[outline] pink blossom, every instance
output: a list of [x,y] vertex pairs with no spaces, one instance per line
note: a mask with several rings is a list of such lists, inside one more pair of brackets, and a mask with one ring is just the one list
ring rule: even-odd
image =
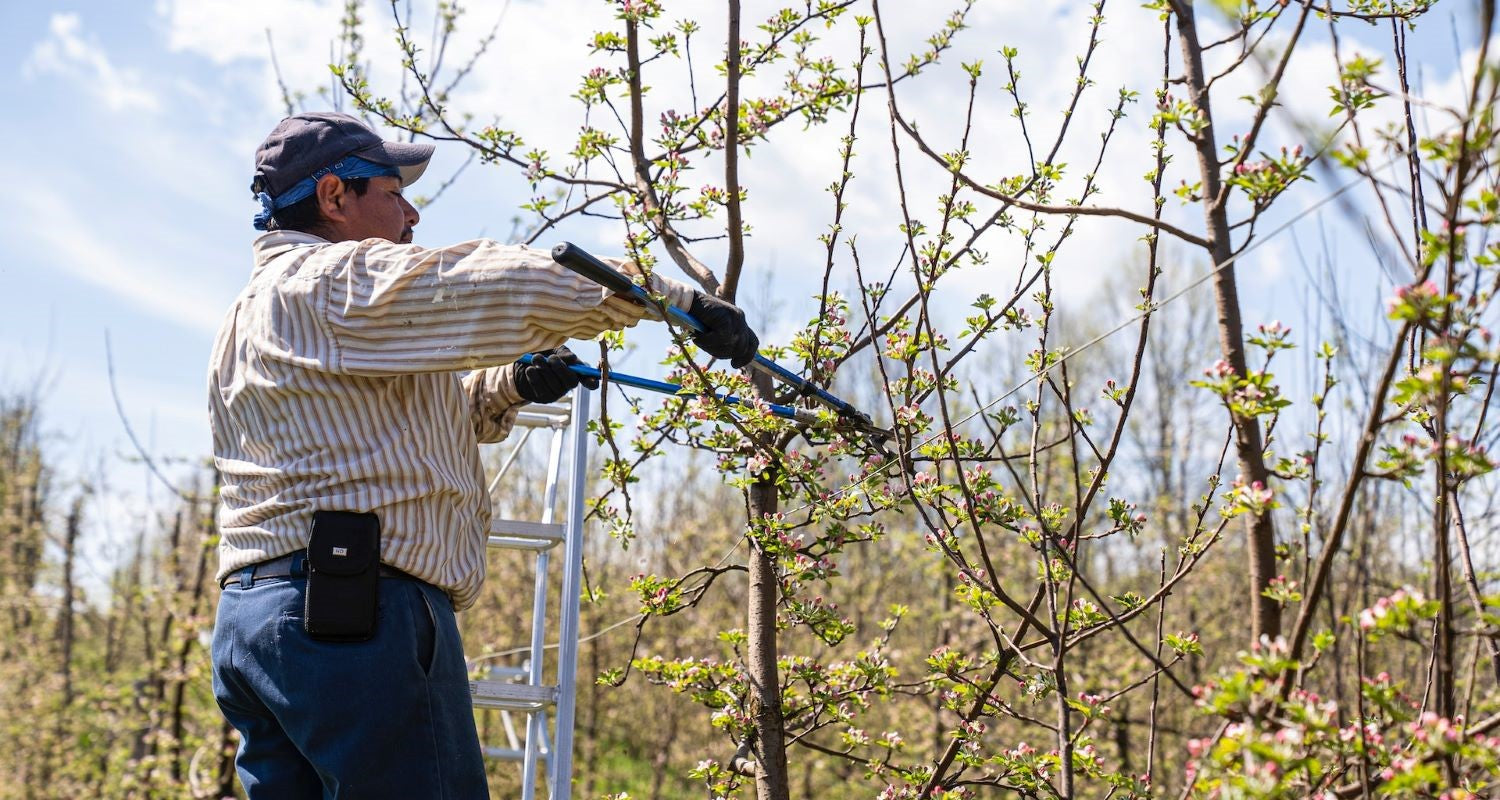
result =
[[1439,289],[1433,281],[1429,280],[1421,283],[1396,288],[1396,297],[1402,300],[1425,301],[1437,298],[1439,294]]
[[1234,371],[1231,365],[1223,359],[1219,359],[1215,363],[1205,370],[1205,374],[1210,377],[1219,378],[1227,377],[1233,375]]

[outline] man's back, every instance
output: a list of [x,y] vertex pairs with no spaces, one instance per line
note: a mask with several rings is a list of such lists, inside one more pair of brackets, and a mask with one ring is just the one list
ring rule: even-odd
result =
[[458,378],[451,371],[357,376],[343,369],[323,314],[331,292],[330,280],[355,243],[329,244],[303,233],[265,235],[257,244],[257,268],[216,338],[210,366],[210,407],[216,462],[222,476],[220,578],[238,568],[303,548],[313,511],[356,509],[378,512],[382,523],[382,561],[453,592],[462,606],[477,592],[482,575],[488,513],[475,437]]

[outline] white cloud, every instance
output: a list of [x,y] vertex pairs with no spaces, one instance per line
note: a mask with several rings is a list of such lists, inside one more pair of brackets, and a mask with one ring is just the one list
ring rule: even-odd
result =
[[36,261],[115,294],[124,301],[159,318],[180,324],[203,335],[212,336],[220,323],[223,299],[196,280],[185,280],[180,271],[188,262],[176,248],[164,248],[167,252],[152,251],[151,243],[135,237],[114,237],[102,232],[98,224],[82,218],[64,195],[40,183],[16,199],[19,207],[12,211],[16,224],[30,233],[29,241],[44,255]]
[[23,65],[22,72],[26,78],[49,74],[62,76],[79,82],[113,111],[157,111],[161,105],[157,95],[147,88],[140,74],[132,69],[115,67],[95,37],[83,35],[80,16],[72,13],[58,13],[50,18],[48,37],[37,44]]
[[161,0],[156,7],[157,14],[166,21],[167,47],[171,52],[192,52],[222,66],[238,60],[268,60],[266,31],[271,30],[276,41],[278,57],[296,65],[308,60],[327,64],[327,45],[337,34],[341,4],[324,0],[267,0],[250,4],[234,0]]
[[[917,125],[928,144],[940,151],[958,148],[968,99],[967,81],[959,62],[985,62],[968,147],[971,157],[966,172],[984,184],[1029,172],[1031,159],[1008,97],[1001,89],[1006,66],[996,51],[1003,45],[1019,45],[1020,93],[1028,106],[1027,128],[1038,160],[1044,158],[1065,117],[1062,112],[1075,89],[1076,59],[1087,45],[1089,7],[1069,3],[1050,13],[1022,13],[1016,8],[976,8],[965,31],[939,65],[898,87],[897,97],[903,117]],[[785,263],[792,248],[821,260],[813,239],[830,218],[831,198],[823,189],[837,176],[836,141],[848,124],[837,120],[818,135],[799,139],[813,146],[776,147],[752,158],[747,173],[757,179],[747,215],[761,233],[760,247],[780,248]],[[1159,56],[1142,58],[1137,44],[1160,27],[1152,13],[1128,7],[1110,16],[1090,70],[1096,82],[1082,96],[1057,159],[1070,166],[1055,200],[1076,195],[1098,156],[1099,139],[1120,87],[1139,90],[1147,98],[1161,71]],[[890,271],[903,245],[898,229],[901,218],[885,99],[878,91],[865,97],[845,225],[846,234],[858,234],[867,278]],[[1057,256],[1054,287],[1061,299],[1077,302],[1094,295],[1107,274],[1131,262],[1142,231],[1133,224],[1101,218],[1079,218]],[[1092,205],[1119,206],[1150,213],[1149,186],[1141,177],[1151,166],[1148,101],[1128,106],[1094,184],[1103,191],[1088,201]],[[977,246],[991,256],[987,266],[965,268],[944,280],[944,295],[958,299],[979,294],[1008,295],[1025,258],[1021,236],[992,230]],[[936,198],[949,190],[950,176],[900,133],[899,142],[910,214],[933,227],[938,221]],[[894,62],[919,48],[936,23],[931,10],[913,5],[893,8],[886,26]],[[1054,217],[1036,241],[1045,250],[1061,232],[1067,220]],[[1167,208],[1191,229],[1202,225],[1174,203]],[[998,204],[965,191],[986,217]],[[879,63],[872,57],[867,78],[874,78]],[[841,251],[841,271],[848,273],[847,255]],[[1011,215],[1023,224],[1029,215],[1018,211]],[[777,135],[795,139],[799,134],[781,130]],[[1186,153],[1178,163],[1192,166]]]
[[[167,49],[174,53],[186,53],[205,58],[214,65],[249,72],[245,88],[264,108],[278,116],[285,109],[270,58],[272,42],[281,75],[292,91],[311,90],[328,85],[332,45],[338,36],[342,3],[325,0],[266,0],[250,3],[235,0],[158,0],[155,10],[164,28]],[[369,47],[387,61],[383,46],[388,37],[382,36]]]

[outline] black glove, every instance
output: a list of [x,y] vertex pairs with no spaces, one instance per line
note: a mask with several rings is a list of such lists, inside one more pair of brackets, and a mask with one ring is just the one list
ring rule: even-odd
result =
[[697,290],[688,312],[703,325],[704,331],[692,333],[692,340],[704,350],[716,358],[727,358],[735,369],[739,369],[750,363],[757,355],[759,343],[757,335],[746,323],[744,313],[740,308]]
[[565,345],[533,354],[533,361],[529,364],[517,362],[514,371],[514,381],[517,392],[523,399],[533,403],[550,403],[555,402],[581,383],[591,389],[597,389],[599,385],[598,377],[583,377],[571,370],[569,366],[583,364]]

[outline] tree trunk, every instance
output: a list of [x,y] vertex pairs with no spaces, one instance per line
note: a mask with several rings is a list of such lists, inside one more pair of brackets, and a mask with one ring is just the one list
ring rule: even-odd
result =
[[[1195,144],[1201,173],[1208,246],[1215,270],[1213,279],[1221,350],[1224,359],[1238,376],[1245,377],[1248,371],[1234,265],[1226,267],[1233,255],[1226,196],[1221,199],[1221,180],[1207,84],[1192,4],[1178,1],[1174,8],[1183,55],[1185,79],[1191,93],[1191,99],[1205,122]],[[1280,605],[1262,594],[1276,574],[1274,522],[1269,510],[1245,515],[1252,638],[1280,636]],[[1244,483],[1269,486],[1269,471],[1265,464],[1260,426],[1255,418],[1232,414],[1239,468]]]
[[[188,665],[192,652],[198,641],[198,633],[192,625],[184,626],[174,671],[174,683],[170,714],[173,758],[171,768],[173,779],[180,781],[184,778],[188,758],[185,741],[187,718],[186,695]],[[212,545],[214,529],[213,517],[210,513],[203,518],[208,522],[202,532],[203,537],[198,546],[198,556],[189,588],[187,618],[198,619],[211,575],[209,568],[209,556],[214,550]]]
[[[774,561],[754,546],[749,559],[748,626],[748,666],[751,695],[750,714],[756,726],[752,749],[756,763],[757,800],[789,800],[789,786],[777,662],[778,656],[776,621],[779,582]],[[773,475],[765,475],[751,487],[749,499],[751,522],[777,513],[778,498]],[[754,381],[757,392],[762,397],[771,395],[770,380],[762,373],[755,373]]]
[[70,706],[74,695],[72,676],[72,666],[75,637],[75,620],[74,607],[76,600],[75,570],[77,541],[80,533],[83,498],[79,497],[74,502],[66,520],[65,527],[63,577],[63,596],[58,625],[58,635],[60,646],[60,662],[63,684],[63,708]]
[[[1440,604],[1436,624],[1435,683],[1435,708],[1440,716],[1451,719],[1455,714],[1454,643],[1450,532],[1450,504],[1453,500],[1447,474],[1446,453],[1448,399],[1442,391],[1437,401],[1434,415],[1436,450],[1434,459],[1435,473],[1435,493],[1432,519],[1435,546],[1434,559],[1434,597]],[[1443,374],[1445,384],[1450,381],[1451,365],[1445,364]]]

